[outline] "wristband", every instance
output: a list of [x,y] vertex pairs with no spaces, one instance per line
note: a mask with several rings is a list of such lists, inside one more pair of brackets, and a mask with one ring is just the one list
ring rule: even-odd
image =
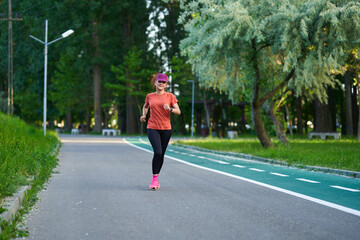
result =
[[173,110],[172,106],[171,108],[170,106],[170,112],[174,111]]

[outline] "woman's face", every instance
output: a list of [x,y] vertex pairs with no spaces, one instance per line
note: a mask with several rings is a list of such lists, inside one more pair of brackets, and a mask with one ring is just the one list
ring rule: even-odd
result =
[[155,86],[156,84],[156,89],[161,91],[162,90],[166,89],[167,85],[167,82],[163,81],[156,81]]

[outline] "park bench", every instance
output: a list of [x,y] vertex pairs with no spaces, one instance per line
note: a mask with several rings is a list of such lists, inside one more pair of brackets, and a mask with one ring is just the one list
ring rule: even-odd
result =
[[323,140],[325,140],[327,136],[328,137],[334,137],[334,139],[340,139],[341,137],[341,133],[339,132],[310,132],[308,133],[309,139],[312,139],[313,137],[318,136]]
[[79,133],[79,129],[72,129],[71,132],[72,135],[78,135]]
[[228,137],[229,138],[231,139],[239,137],[238,136],[238,135],[237,131],[227,131]]
[[104,136],[108,135],[109,137],[112,133],[113,136],[120,135],[121,135],[121,130],[115,129],[103,129],[102,131],[102,135]]

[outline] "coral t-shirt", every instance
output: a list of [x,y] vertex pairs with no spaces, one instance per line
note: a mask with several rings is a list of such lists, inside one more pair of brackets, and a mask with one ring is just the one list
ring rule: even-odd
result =
[[175,96],[171,93],[165,92],[161,95],[159,95],[155,92],[147,95],[145,100],[145,104],[149,106],[150,106],[150,117],[147,124],[147,129],[166,130],[171,130],[170,115],[170,111],[163,108],[163,104],[168,104],[171,108],[175,103],[179,102],[178,101]]

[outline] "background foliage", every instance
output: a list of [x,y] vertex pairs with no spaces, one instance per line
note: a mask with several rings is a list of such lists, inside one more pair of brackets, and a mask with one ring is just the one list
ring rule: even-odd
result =
[[[171,78],[168,91],[176,94],[183,114],[172,119],[175,134],[190,135],[192,84],[187,80],[195,80],[195,134],[203,136],[213,132],[217,137],[226,137],[226,130],[256,133],[264,146],[272,146],[269,136],[276,134],[285,144],[288,140],[286,134],[304,134],[311,130],[312,124],[315,131],[339,131],[349,136],[358,135],[359,109],[358,100],[359,76],[359,1],[328,0],[314,1],[292,0],[251,1],[245,0],[231,1],[209,0],[190,1],[102,0],[52,0],[30,1],[13,1],[12,13],[24,20],[13,22],[15,115],[29,123],[42,126],[43,88],[43,45],[29,38],[30,34],[43,40],[45,19],[49,20],[49,40],[55,39],[68,29],[74,29],[74,34],[49,46],[48,73],[48,128],[60,127],[67,132],[74,128],[81,128],[83,132],[100,132],[102,128],[120,128],[124,134],[144,134],[145,126],[138,121],[142,104],[147,93],[153,91],[149,85],[152,75],[157,72],[166,72]],[[0,21],[0,110],[6,113],[7,97],[8,34],[6,21]],[[3,17],[7,17],[7,1],[1,0],[0,11]]]

